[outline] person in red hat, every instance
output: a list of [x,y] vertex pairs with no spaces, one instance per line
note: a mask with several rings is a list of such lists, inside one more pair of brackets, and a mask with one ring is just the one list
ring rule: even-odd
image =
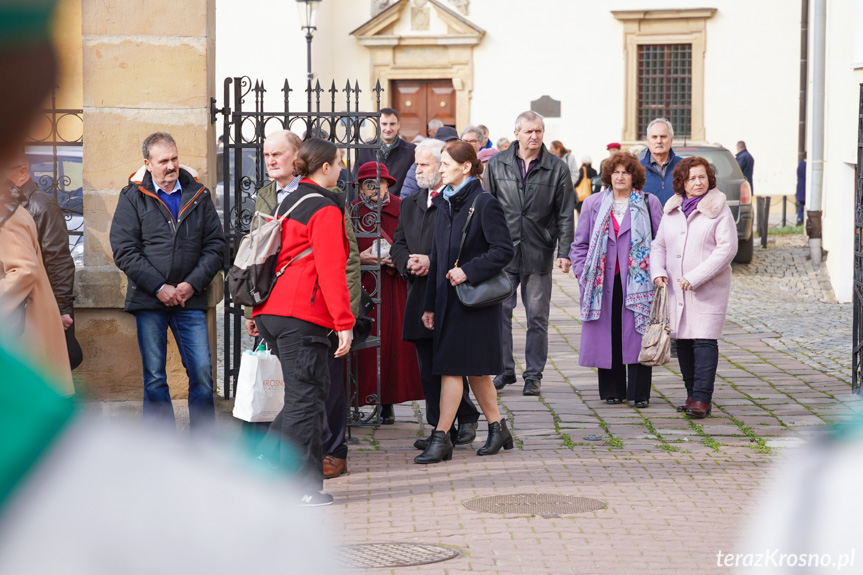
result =
[[616,142],[612,142],[607,145],[607,151],[609,152],[609,156],[601,161],[599,171],[601,173],[603,164],[615,154],[621,152],[621,144]]
[[[407,297],[407,284],[395,268],[389,255],[389,248],[392,244],[399,217],[401,200],[388,192],[397,183],[384,164],[380,164],[380,190],[376,184],[378,166],[377,162],[366,162],[360,166],[355,184],[358,190],[358,198],[352,207],[352,215],[367,232],[373,227],[366,225],[368,215],[376,213],[379,194],[381,206],[381,269],[379,290],[372,274],[367,272],[363,274],[363,287],[369,294],[377,292],[380,298],[380,327],[375,323],[372,334],[381,338],[381,395],[376,402],[382,406],[381,418],[384,424],[395,423],[393,404],[424,399],[415,349],[412,343],[402,341],[401,334]],[[377,394],[377,367],[374,349],[359,351],[358,379],[360,404],[365,405],[369,396]],[[361,265],[377,265],[378,253],[375,239],[357,237]]]

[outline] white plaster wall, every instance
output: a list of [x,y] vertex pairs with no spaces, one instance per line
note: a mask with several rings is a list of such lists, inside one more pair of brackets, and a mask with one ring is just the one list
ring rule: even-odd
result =
[[[853,293],[853,258],[855,193],[854,170],[856,163],[858,118],[859,86],[863,81],[863,69],[855,69],[855,36],[863,35],[863,22],[850,16],[863,13],[863,3],[859,0],[834,0],[828,2],[827,25],[825,137],[825,158],[822,196],[823,246],[829,253],[826,264],[837,299],[843,302],[851,301]],[[812,206],[807,196],[808,210]]]
[[[560,139],[580,157],[589,153],[597,164],[606,154],[606,143],[622,139],[624,66],[623,25],[612,16],[611,10],[716,7],[718,12],[708,21],[705,60],[705,123],[707,140],[733,148],[738,139],[745,139],[756,160],[755,189],[760,194],[794,194],[796,169],[800,0],[761,0],[755,5],[737,0],[715,0],[707,4],[690,0],[665,0],[659,5],[645,5],[644,0],[610,0],[600,3],[553,0],[473,0],[468,18],[488,32],[475,50],[475,70],[470,122],[488,125],[493,139],[512,137],[514,117],[545,93],[562,101],[562,118],[547,121],[547,140]],[[217,83],[227,75],[241,73],[264,79],[269,95],[279,105],[279,90],[286,75],[292,81],[300,110],[304,109],[305,43],[292,0],[217,0]],[[370,55],[349,33],[370,18],[369,0],[323,0],[313,45],[313,68],[326,88],[335,77],[340,90],[347,78],[358,79],[363,90],[364,105],[371,106],[369,79]]]

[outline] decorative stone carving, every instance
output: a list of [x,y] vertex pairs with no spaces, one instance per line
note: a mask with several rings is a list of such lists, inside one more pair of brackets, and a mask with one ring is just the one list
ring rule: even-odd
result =
[[469,10],[470,0],[450,0],[450,3],[460,12],[467,17],[469,14]]
[[430,31],[430,9],[427,7],[419,7],[413,6],[411,9],[411,31]]
[[382,12],[392,4],[394,3],[394,0],[372,0],[371,5],[371,15],[376,16]]
[[419,9],[425,7],[428,2],[428,0],[411,0],[412,7]]
[[546,118],[557,118],[561,117],[561,102],[552,98],[548,95],[544,95],[538,99],[531,102],[531,111],[541,115]]

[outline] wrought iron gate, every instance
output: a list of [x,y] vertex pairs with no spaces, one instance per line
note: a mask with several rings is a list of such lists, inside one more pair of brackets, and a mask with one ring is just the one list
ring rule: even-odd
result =
[[863,382],[863,366],[861,366],[861,347],[863,347],[863,84],[861,84],[858,111],[858,142],[856,180],[855,207],[854,262],[853,320],[852,377],[852,391],[857,394],[861,394],[861,382]]
[[[265,107],[266,90],[262,81],[253,82],[249,77],[234,77],[224,79],[224,106],[217,109],[215,99],[211,99],[211,122],[216,123],[218,114],[222,114],[223,126],[220,141],[219,184],[214,195],[222,218],[227,241],[225,256],[225,274],[229,269],[243,236],[248,233],[254,211],[254,199],[257,191],[267,183],[263,152],[263,143],[267,133],[279,129],[292,130],[303,138],[320,137],[329,140],[345,151],[348,178],[339,180],[339,186],[346,195],[355,234],[359,238],[381,239],[380,223],[381,199],[379,193],[375,211],[360,219],[358,202],[351,203],[357,194],[351,180],[360,149],[379,149],[380,127],[380,95],[383,90],[378,83],[373,90],[376,104],[374,112],[360,112],[360,87],[356,81],[352,87],[349,80],[341,91],[333,82],[329,91],[321,88],[319,80],[306,86],[306,111],[292,111],[290,95],[293,91],[286,79],[281,90],[281,111],[268,111]],[[233,303],[225,283],[223,327],[224,331],[223,370],[224,398],[229,398],[236,390],[236,383],[242,351],[243,308]],[[349,407],[349,422],[353,425],[376,424],[380,422],[379,409],[361,411],[356,374],[356,353],[361,349],[376,349],[377,379],[376,393],[365,398],[365,404],[380,404],[380,343],[378,338],[371,337],[362,344],[355,345],[348,359],[347,388]],[[374,287],[369,294],[376,305],[371,321],[380,326],[380,260],[376,265],[362,265],[364,277],[374,277]],[[321,100],[324,93],[324,105],[330,111],[322,111]],[[379,172],[373,186],[380,188]],[[254,98],[254,106],[247,105],[247,99]]]

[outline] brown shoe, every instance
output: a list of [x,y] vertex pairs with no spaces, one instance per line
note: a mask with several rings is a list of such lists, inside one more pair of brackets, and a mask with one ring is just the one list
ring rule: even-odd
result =
[[684,403],[676,408],[677,412],[684,412],[691,407],[691,406],[694,401],[695,400],[691,397],[687,397]]
[[710,415],[712,407],[712,403],[707,402],[693,401],[685,413],[693,419],[700,419]]
[[334,457],[326,454],[323,458],[323,475],[325,479],[334,478],[346,473],[347,468],[346,463],[346,459]]

